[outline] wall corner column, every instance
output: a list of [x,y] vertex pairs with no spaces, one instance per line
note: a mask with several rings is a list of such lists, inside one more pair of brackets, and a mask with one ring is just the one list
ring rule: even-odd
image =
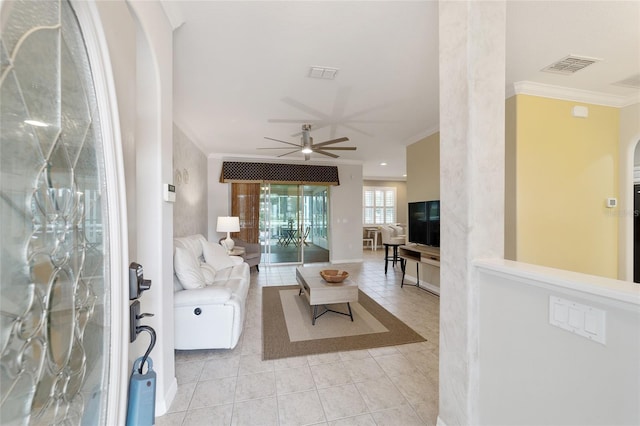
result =
[[441,244],[440,356],[439,423],[449,425],[468,425],[480,423],[478,400],[479,389],[478,352],[478,283],[472,265],[473,259],[491,257],[500,258],[504,257],[504,158],[505,136],[505,39],[506,2],[502,1],[466,1],[440,0],[439,5],[440,139]]

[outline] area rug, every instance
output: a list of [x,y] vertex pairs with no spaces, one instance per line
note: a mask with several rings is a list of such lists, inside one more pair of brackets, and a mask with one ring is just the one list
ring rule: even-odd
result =
[[[347,316],[329,312],[318,318],[315,325],[311,324],[311,309],[304,295],[299,297],[299,286],[271,286],[262,288],[263,360],[275,359],[298,356],[390,346],[425,341],[425,339],[360,290],[358,294],[358,302],[351,304],[354,322]],[[327,306],[339,312],[347,312],[346,303]]]

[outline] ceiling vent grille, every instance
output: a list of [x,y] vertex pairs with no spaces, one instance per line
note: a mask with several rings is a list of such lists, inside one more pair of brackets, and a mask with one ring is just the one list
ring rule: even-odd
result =
[[619,86],[635,88],[640,89],[640,72],[639,74],[633,75],[627,78],[612,84]]
[[542,71],[567,75],[572,74],[596,62],[600,61],[600,59],[594,58],[585,57],[581,57],[570,55],[542,69]]
[[320,67],[315,66],[310,68],[309,75],[310,78],[326,79],[330,79],[330,80],[334,79],[338,71],[338,68]]

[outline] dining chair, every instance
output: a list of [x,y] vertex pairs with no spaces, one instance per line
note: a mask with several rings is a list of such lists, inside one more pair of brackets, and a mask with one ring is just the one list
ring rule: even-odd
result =
[[299,241],[298,245],[301,244],[305,244],[303,245],[308,246],[307,239],[310,232],[310,226],[307,226],[305,229],[304,234],[299,237]]

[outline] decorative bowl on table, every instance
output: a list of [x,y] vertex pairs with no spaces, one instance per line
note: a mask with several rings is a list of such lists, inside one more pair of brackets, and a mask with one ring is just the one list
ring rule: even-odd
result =
[[320,273],[321,277],[328,283],[340,283],[350,276],[348,272],[341,270],[329,269],[327,270],[321,270]]

